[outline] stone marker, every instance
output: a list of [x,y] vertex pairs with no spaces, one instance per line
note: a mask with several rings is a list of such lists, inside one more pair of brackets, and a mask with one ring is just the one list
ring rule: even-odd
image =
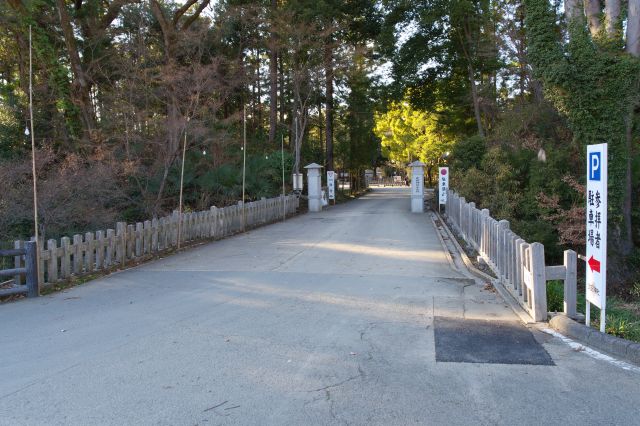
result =
[[322,196],[321,173],[322,166],[315,163],[312,163],[304,167],[307,171],[308,195],[308,208],[310,212],[318,212],[322,211]]
[[419,161],[415,161],[409,165],[412,169],[411,198],[411,209],[412,213],[420,213],[424,212],[424,168],[425,164]]

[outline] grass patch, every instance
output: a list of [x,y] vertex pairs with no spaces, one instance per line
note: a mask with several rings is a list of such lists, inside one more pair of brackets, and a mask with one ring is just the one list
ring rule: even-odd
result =
[[84,275],[78,277],[74,276],[67,280],[46,286],[42,288],[40,293],[42,297],[43,296],[71,288],[76,287],[88,282],[107,275],[111,272],[107,270],[101,273],[96,273]]
[[[607,296],[606,321],[606,325],[605,329],[606,333],[619,337],[637,342],[640,342],[640,298],[637,298],[633,301],[627,301],[617,296]],[[549,312],[562,312],[564,308],[564,289],[562,281],[549,281],[547,284],[547,303]],[[600,324],[600,310],[591,304],[591,326],[599,330]],[[585,315],[586,301],[584,294],[577,294],[577,311]]]
[[555,280],[557,281],[548,281],[546,289],[547,295],[547,310],[550,312],[563,312],[564,308],[564,282]]

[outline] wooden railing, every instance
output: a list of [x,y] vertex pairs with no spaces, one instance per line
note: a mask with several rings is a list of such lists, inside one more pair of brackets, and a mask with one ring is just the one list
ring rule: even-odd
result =
[[[296,195],[289,195],[249,202],[243,207],[242,203],[222,208],[213,207],[209,210],[183,214],[179,232],[180,217],[177,211],[169,216],[132,224],[121,222],[117,223],[115,228],[61,238],[59,242],[54,239],[47,240],[45,248],[43,243],[39,255],[38,282],[42,288],[70,278],[124,266],[129,262],[136,262],[162,252],[177,248],[179,235],[181,244],[202,240],[219,239],[255,227],[282,219],[297,212],[299,201]],[[24,259],[16,257],[16,269],[7,275],[16,275],[13,287],[21,285]],[[17,240],[15,246],[17,250],[22,250],[31,243]]]
[[565,250],[563,266],[545,266],[544,246],[537,242],[529,243],[512,231],[507,220],[497,220],[491,217],[488,209],[478,210],[473,202],[469,203],[453,191],[449,189],[446,206],[446,215],[450,223],[464,240],[476,250],[481,258],[496,275],[498,279],[535,321],[546,321],[547,315],[546,281],[551,280],[564,280],[564,314],[574,317],[576,313],[577,261],[577,253],[571,250]]
[[[0,256],[5,257],[15,257],[18,263],[24,263],[24,267],[18,267],[11,269],[0,270],[0,278],[5,277],[14,277],[13,282],[9,282],[10,286],[5,288],[0,288],[0,296],[7,296],[21,294],[25,294],[29,297],[37,297],[39,294],[38,274],[37,267],[37,246],[36,242],[31,241],[25,243],[23,248],[4,250],[0,250]],[[26,279],[26,285],[21,284],[21,278],[16,278],[24,275]]]

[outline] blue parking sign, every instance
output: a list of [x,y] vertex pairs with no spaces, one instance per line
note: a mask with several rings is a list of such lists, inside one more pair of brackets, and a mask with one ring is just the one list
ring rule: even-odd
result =
[[600,181],[601,179],[602,162],[601,159],[601,152],[589,152],[589,172],[588,176],[589,180],[596,181]]

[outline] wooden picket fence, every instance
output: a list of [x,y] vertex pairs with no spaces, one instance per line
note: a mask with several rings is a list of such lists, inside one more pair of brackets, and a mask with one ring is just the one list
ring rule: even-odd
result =
[[446,204],[446,215],[458,234],[477,251],[479,255],[495,274],[502,284],[535,321],[546,321],[547,315],[546,281],[551,280],[564,280],[564,313],[572,317],[576,316],[577,266],[577,253],[569,249],[564,252],[564,264],[557,266],[545,266],[544,245],[536,242],[529,243],[512,231],[507,220],[497,220],[491,217],[488,209],[478,210],[473,202],[468,202],[453,191],[449,189]]
[[[296,213],[299,206],[299,198],[295,195],[289,195],[249,202],[243,207],[243,202],[222,208],[213,207],[209,210],[196,212],[183,213],[181,226],[179,230],[180,214],[176,211],[171,215],[133,224],[118,222],[115,228],[61,238],[59,242],[54,239],[47,240],[46,245],[41,242],[39,256],[38,281],[41,288],[71,278],[123,266],[128,262],[135,262],[178,247],[179,232],[181,245],[200,240],[219,239],[252,228],[282,219]],[[15,271],[23,272],[24,256],[15,256]],[[17,273],[14,278],[14,287],[22,284],[25,275]],[[16,250],[24,249],[26,241],[16,241],[14,246]]]

